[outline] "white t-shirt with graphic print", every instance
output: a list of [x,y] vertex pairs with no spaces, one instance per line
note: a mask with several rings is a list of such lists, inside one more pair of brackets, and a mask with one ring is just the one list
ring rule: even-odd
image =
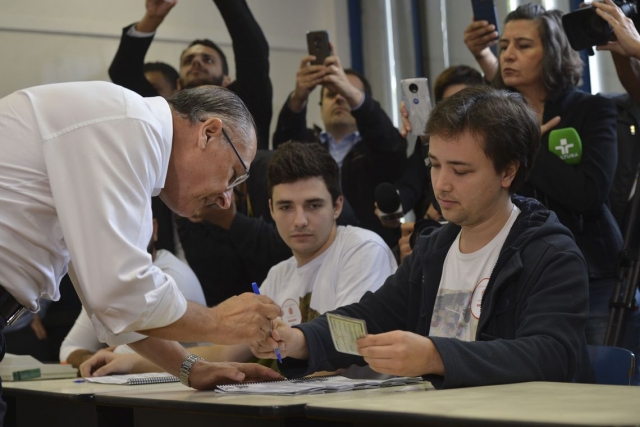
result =
[[429,336],[456,338],[465,341],[474,341],[481,309],[482,297],[490,278],[493,269],[498,259],[499,254],[512,226],[521,210],[514,205],[509,218],[501,230],[486,246],[475,252],[468,254],[461,253],[459,248],[460,237],[459,233],[447,254],[431,321]]
[[334,241],[324,253],[299,268],[294,256],[271,268],[267,277],[260,288],[260,293],[269,297],[282,307],[284,314],[282,319],[291,326],[309,321],[330,310],[359,301],[365,292],[377,290],[396,269],[397,264],[388,246],[376,233],[358,227],[348,226],[339,226]]

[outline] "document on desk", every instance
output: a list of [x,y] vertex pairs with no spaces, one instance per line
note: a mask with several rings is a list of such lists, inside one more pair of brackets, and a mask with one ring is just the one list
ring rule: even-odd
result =
[[360,355],[357,350],[356,340],[365,337],[367,334],[366,324],[364,320],[330,313],[327,313],[326,315],[334,345],[337,351],[354,355]]
[[320,376],[318,377],[306,377],[281,381],[250,383],[244,383],[229,385],[218,385],[216,391],[222,393],[257,394],[282,395],[294,395],[327,393],[354,390],[412,384],[424,382],[421,377],[396,377],[383,380],[352,379],[341,376]]
[[165,373],[141,373],[139,374],[113,375],[94,377],[85,377],[84,380],[95,383],[106,384],[133,385],[139,385],[163,383],[179,382],[178,377]]

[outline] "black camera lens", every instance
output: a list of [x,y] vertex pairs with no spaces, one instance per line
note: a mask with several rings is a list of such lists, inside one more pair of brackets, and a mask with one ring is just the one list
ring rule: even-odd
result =
[[[589,48],[598,45],[606,44],[612,37],[613,31],[610,25],[602,18],[598,15],[593,7],[589,6],[566,14],[562,16],[562,21],[563,27],[572,48],[577,51]],[[635,21],[638,15],[638,0],[614,0],[614,2],[620,9],[625,16]]]
[[409,86],[409,89],[411,93],[417,93],[418,91],[418,87],[415,83],[411,83]]

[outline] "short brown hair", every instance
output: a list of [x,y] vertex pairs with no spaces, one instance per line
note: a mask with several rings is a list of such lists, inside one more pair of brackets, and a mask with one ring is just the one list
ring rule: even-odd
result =
[[475,85],[482,85],[486,83],[480,72],[473,68],[465,65],[459,65],[457,66],[452,66],[446,69],[436,78],[434,86],[434,95],[436,103],[442,101],[445,90],[450,86],[458,84],[464,84],[468,86]]
[[470,86],[437,104],[431,114],[427,124],[427,133],[432,136],[436,135],[449,139],[458,137],[466,131],[483,140],[483,149],[488,158],[492,160],[495,170],[499,173],[505,170],[508,165],[515,161],[519,162],[519,168],[508,191],[514,193],[524,181],[532,167],[540,142],[540,128],[536,114],[524,97],[518,93],[495,89],[488,86]]
[[267,182],[270,198],[272,195],[274,186],[285,183],[292,183],[305,179],[317,177],[322,178],[332,198],[333,205],[341,194],[339,179],[339,169],[337,163],[331,156],[326,148],[315,142],[311,143],[302,143],[289,141],[279,146],[268,163]]

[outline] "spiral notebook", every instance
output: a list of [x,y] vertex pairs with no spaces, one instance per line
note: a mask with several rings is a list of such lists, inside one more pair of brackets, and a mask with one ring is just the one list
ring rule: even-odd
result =
[[280,395],[294,395],[324,393],[338,392],[343,391],[403,385],[421,383],[425,381],[419,377],[395,377],[383,380],[359,379],[352,379],[337,375],[335,376],[329,376],[307,377],[280,381],[266,382],[243,383],[228,385],[217,385],[216,391],[222,393],[261,394]]
[[133,385],[179,382],[179,378],[167,373],[144,373],[140,374],[114,375],[96,377],[88,377],[84,378],[86,381],[95,383],[108,384]]

